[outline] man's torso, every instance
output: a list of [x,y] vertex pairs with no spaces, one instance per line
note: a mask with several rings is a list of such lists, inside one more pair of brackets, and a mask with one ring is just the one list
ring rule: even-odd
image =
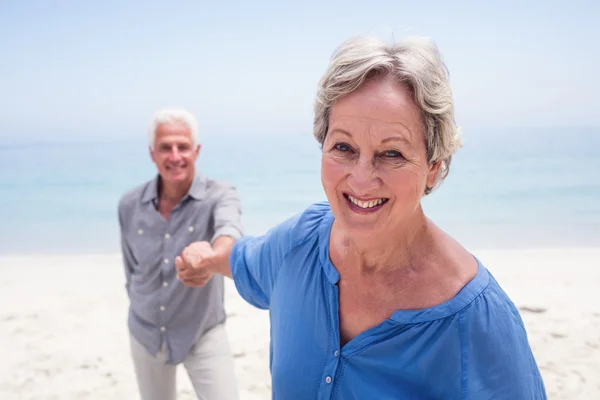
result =
[[123,237],[125,245],[129,248],[129,265],[131,269],[131,278],[128,292],[130,299],[129,326],[131,333],[154,355],[165,339],[174,360],[181,360],[189,348],[202,333],[225,320],[223,278],[215,275],[204,287],[188,287],[177,279],[174,260],[188,244],[197,241],[212,241],[214,233],[213,211],[224,188],[217,183],[203,178],[197,178],[189,192],[197,194],[187,196],[172,210],[167,220],[157,210],[156,179],[148,182],[127,193],[120,202],[120,211],[123,217]]

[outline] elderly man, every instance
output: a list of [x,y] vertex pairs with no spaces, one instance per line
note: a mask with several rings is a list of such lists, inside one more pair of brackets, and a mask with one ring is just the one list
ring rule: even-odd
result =
[[195,117],[183,110],[163,110],[154,117],[149,134],[150,157],[158,169],[157,177],[131,190],[122,197],[118,206],[122,251],[126,280],[126,288],[130,301],[128,321],[132,356],[142,400],[168,400],[176,398],[176,367],[183,362],[199,399],[237,399],[237,385],[235,381],[233,359],[225,329],[224,285],[222,276],[199,275],[183,283],[176,277],[175,258],[186,246],[198,241],[209,242],[215,255],[228,255],[235,240],[242,236],[240,201],[234,188],[221,182],[211,180],[195,171],[195,163],[200,151]]

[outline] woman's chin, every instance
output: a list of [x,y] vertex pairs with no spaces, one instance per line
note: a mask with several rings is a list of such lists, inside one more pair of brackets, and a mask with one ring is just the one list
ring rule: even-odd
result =
[[345,234],[351,236],[355,238],[360,238],[364,240],[371,240],[378,237],[382,235],[383,231],[381,221],[367,221],[363,219],[351,218],[341,218],[340,223],[341,221],[340,227],[344,230]]

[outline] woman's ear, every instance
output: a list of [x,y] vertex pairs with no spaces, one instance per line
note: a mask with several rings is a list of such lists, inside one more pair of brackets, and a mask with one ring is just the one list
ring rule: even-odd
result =
[[442,162],[441,160],[430,164],[426,182],[426,193],[429,193],[433,188],[435,185],[437,181],[438,175],[440,171],[440,167],[442,166]]

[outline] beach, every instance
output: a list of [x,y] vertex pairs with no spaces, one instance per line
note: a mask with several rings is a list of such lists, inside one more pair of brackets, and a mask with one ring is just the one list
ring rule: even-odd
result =
[[[0,365],[0,399],[24,399],[137,399],[137,389],[129,352],[126,323],[127,305],[123,273],[119,254],[75,255],[36,255],[0,256],[0,341],[3,345],[3,361]],[[600,282],[600,249],[541,249],[537,250],[494,250],[473,252],[489,269],[521,311],[535,356],[540,367],[550,399],[567,399],[590,400],[600,398],[600,303],[597,292]],[[237,379],[241,400],[270,399],[268,312],[253,308],[238,295],[232,282],[226,279],[227,328],[235,358]],[[181,366],[178,373],[178,399],[195,399],[185,371]]]
[[[113,2],[12,2],[0,2],[0,55],[0,183],[0,400],[139,399],[127,321],[129,304],[122,260],[123,238],[136,237],[136,264],[150,275],[171,265],[172,253],[189,244],[232,232],[229,217],[241,217],[241,236],[260,236],[311,206],[350,194],[363,200],[386,199],[376,222],[385,227],[371,236],[379,238],[395,234],[387,216],[404,226],[422,189],[416,184],[441,160],[434,191],[420,198],[425,217],[476,256],[487,267],[520,311],[549,399],[600,400],[600,115],[598,105],[600,57],[598,50],[600,2],[474,3],[462,8],[451,2],[388,2],[375,4],[311,2],[186,2],[171,8],[159,3]],[[269,311],[256,309],[241,298],[232,280],[225,279],[226,328],[235,360],[234,380],[242,400],[271,400]],[[181,301],[169,297],[172,284],[140,278],[140,286],[168,288],[142,306],[155,313],[183,310]],[[132,211],[118,210],[125,196],[151,181],[157,190],[156,214],[144,194]],[[372,71],[391,67],[402,86],[375,79],[357,94],[345,96],[361,87]],[[336,394],[333,364],[347,355],[347,348],[330,351],[332,370],[323,369],[322,386]],[[180,365],[177,380],[178,400],[197,399],[184,367]],[[398,360],[415,368],[394,379],[409,380],[425,368],[394,348]],[[462,337],[468,328],[456,333],[466,365],[475,359]],[[183,192],[191,175],[216,182]],[[160,112],[187,110],[195,118],[170,118]],[[236,201],[217,187],[234,187],[241,209],[234,211]],[[198,224],[183,215],[199,205]],[[307,371],[292,362],[285,365],[299,377]],[[493,363],[475,366],[493,376]],[[451,363],[448,369],[460,375],[465,366]],[[414,355],[428,364],[432,357],[425,351]],[[346,42],[361,35],[384,41],[379,45],[371,39]],[[175,327],[167,322],[161,328],[168,336]],[[509,377],[505,387],[514,386],[518,378]],[[336,375],[348,377],[346,369],[339,367]],[[168,208],[174,216],[160,222]],[[477,380],[463,373],[468,386]],[[423,386],[436,388],[434,377]],[[520,373],[509,358],[505,365]],[[401,237],[396,245],[411,247]],[[435,359],[441,372],[447,365]]]

